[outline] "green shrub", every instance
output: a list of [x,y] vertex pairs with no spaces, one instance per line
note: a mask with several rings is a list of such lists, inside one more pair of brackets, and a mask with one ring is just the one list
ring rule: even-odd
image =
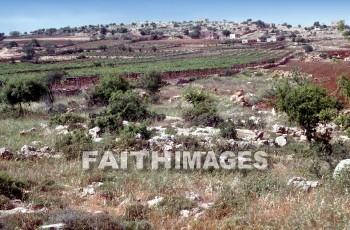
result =
[[194,208],[196,206],[196,202],[188,199],[184,197],[179,196],[177,197],[167,197],[164,199],[159,203],[159,207],[165,215],[166,214],[175,215],[179,215],[179,214],[181,210]]
[[74,125],[80,123],[84,123],[86,120],[87,119],[82,116],[74,113],[68,113],[64,114],[59,114],[55,115],[50,118],[50,126],[61,125]]
[[194,136],[188,136],[180,135],[176,135],[175,137],[175,141],[173,141],[177,144],[181,144],[183,146],[183,150],[199,150],[200,146],[200,143],[198,138]]
[[325,122],[329,122],[336,118],[336,117],[338,113],[339,112],[335,109],[327,108],[325,109],[320,111],[320,113],[318,114],[320,121]]
[[337,108],[338,104],[336,99],[329,96],[326,90],[321,86],[310,83],[299,85],[292,87],[287,81],[287,83],[277,88],[277,100],[276,105],[281,111],[286,112],[289,117],[291,121],[295,121],[306,130],[306,135],[309,141],[314,137],[315,133],[315,127],[320,121],[320,116],[319,114],[327,109],[333,109]]
[[137,205],[130,205],[126,207],[125,214],[125,219],[129,221],[133,221],[147,219],[147,216],[149,212],[149,208],[146,207],[146,206],[139,204],[135,204]]
[[5,216],[0,219],[0,229],[8,230],[19,229],[31,230],[38,229],[42,224],[43,226],[44,218],[43,214],[17,214],[15,215],[11,215]]
[[44,83],[37,79],[25,78],[11,78],[6,84],[4,88],[2,88],[2,100],[10,105],[15,105],[19,104],[20,106],[24,103],[38,102],[48,93],[48,89]]
[[142,87],[148,92],[152,94],[153,94],[159,91],[160,88],[164,86],[165,82],[162,81],[162,74],[158,72],[153,71],[149,73],[147,73],[145,74],[140,77],[139,82],[140,86]]
[[236,130],[234,122],[231,119],[220,124],[219,129],[220,127],[220,134],[223,138],[230,139],[236,139],[237,137],[237,130]]
[[83,150],[84,151],[91,151],[93,146],[92,144],[92,140],[91,136],[79,130],[74,130],[74,131],[62,137],[58,138],[58,139],[55,144],[55,148],[59,151],[62,152],[67,160],[78,159],[82,157]]
[[190,122],[192,126],[202,126],[209,127],[207,126],[214,127],[218,127],[223,121],[224,120],[215,113],[210,112],[208,113],[204,113],[194,117],[193,118]]
[[199,88],[199,87],[190,86],[185,88],[182,94],[182,97],[188,102],[194,105],[201,103],[207,102],[209,103],[213,101],[212,97],[210,95],[207,91],[204,90]]
[[242,190],[244,196],[251,197],[259,197],[270,192],[276,193],[277,192],[284,186],[281,181],[279,181],[277,177],[272,177],[265,172],[263,173],[254,173],[248,174],[248,176],[243,179]]
[[[132,124],[125,127],[121,132],[119,136],[119,140],[116,142],[116,146],[120,148],[124,148],[133,147],[137,149],[141,149],[143,146],[147,146],[147,140],[151,137],[151,133],[147,128],[147,123],[143,123],[139,125]],[[139,138],[135,138],[138,134]]]
[[124,78],[120,76],[108,75],[110,76],[105,76],[101,78],[99,83],[95,87],[90,94],[88,100],[90,104],[108,104],[112,94],[115,92],[120,91],[125,92],[130,89],[131,89],[131,87],[128,81]]
[[194,119],[203,114],[209,113],[210,114],[216,114],[216,109],[212,104],[204,102],[203,102],[195,104],[192,108],[186,110],[183,112],[183,116],[184,120],[189,121],[193,120]]
[[119,115],[123,120],[132,121],[136,121],[145,120],[148,116],[149,114],[147,110],[147,104],[141,99],[137,93],[130,91],[126,91],[124,94],[122,91],[118,91],[114,93],[113,92],[109,101],[109,106],[108,111],[110,114]]
[[122,120],[118,113],[117,115],[106,113],[102,113],[90,120],[89,127],[92,128],[97,126],[101,128],[103,131],[104,132],[109,132],[113,134],[119,133],[123,126]]
[[350,135],[350,115],[340,115],[342,116],[338,116],[334,121],[334,123],[340,126],[343,132],[344,131],[349,137]]
[[60,210],[50,216],[49,223],[64,223],[64,229],[69,230],[90,230],[97,229],[114,230],[118,230],[125,229],[121,221],[120,220],[105,213],[93,215],[94,214],[73,210],[68,209],[64,210]]
[[27,183],[26,182],[21,180],[15,179],[9,176],[7,172],[1,172],[0,170],[0,194],[12,199],[14,198],[18,199],[22,199],[23,198],[23,194],[22,190],[27,186]]
[[176,135],[177,133],[176,129],[170,125],[168,125],[165,130],[165,134],[172,135]]
[[7,210],[9,208],[10,204],[10,198],[6,197],[8,196],[0,195],[0,210]]
[[238,211],[238,210],[243,208],[247,203],[246,197],[243,196],[237,193],[237,189],[233,189],[227,186],[225,186],[222,191],[219,197],[215,202],[213,206],[211,206],[207,213],[208,216],[213,219],[220,219],[233,213]]
[[147,221],[141,220],[143,221],[130,221],[124,222],[125,229],[130,230],[150,230],[152,229],[152,225]]

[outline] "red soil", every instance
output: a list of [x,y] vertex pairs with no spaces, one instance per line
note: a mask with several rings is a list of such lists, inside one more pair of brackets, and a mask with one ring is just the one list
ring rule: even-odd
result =
[[330,63],[332,62],[309,62],[293,61],[289,61],[286,65],[273,68],[273,69],[278,70],[290,70],[295,67],[299,68],[301,72],[312,74],[314,81],[324,86],[325,88],[329,89],[331,93],[335,92],[337,89],[337,78],[340,74],[345,73],[350,74],[350,62]]

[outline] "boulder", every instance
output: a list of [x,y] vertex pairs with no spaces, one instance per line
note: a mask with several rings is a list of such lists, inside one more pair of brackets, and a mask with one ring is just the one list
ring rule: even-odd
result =
[[100,138],[102,133],[102,132],[101,128],[96,126],[96,127],[93,128],[89,130],[89,134],[91,135],[93,139]]
[[275,139],[275,143],[279,146],[282,147],[287,145],[287,141],[285,137],[284,136],[280,136]]
[[37,148],[33,146],[28,145],[24,145],[21,149],[20,152],[25,155],[32,154],[32,153],[37,151]]
[[8,159],[12,158],[13,155],[7,148],[3,147],[1,148],[0,149],[0,159]]
[[65,135],[69,133],[68,128],[68,126],[66,126],[60,125],[56,127],[55,130],[58,135]]
[[274,133],[285,134],[287,131],[285,127],[277,124],[276,124],[272,126],[272,130]]
[[350,172],[350,159],[346,159],[341,161],[340,162],[336,167],[333,174],[333,178],[337,179],[345,169],[347,171]]

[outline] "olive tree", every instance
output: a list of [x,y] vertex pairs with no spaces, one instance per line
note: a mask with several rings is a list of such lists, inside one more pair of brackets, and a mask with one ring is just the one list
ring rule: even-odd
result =
[[48,93],[48,89],[44,83],[38,79],[30,79],[32,78],[24,79],[20,79],[12,79],[8,82],[7,82],[5,86],[2,90],[2,98],[4,102],[12,106],[19,105],[21,109],[24,102],[25,103],[37,102],[41,100]]
[[315,137],[315,128],[320,121],[322,121],[323,115],[326,110],[336,109],[338,104],[336,99],[328,95],[326,89],[318,85],[311,83],[306,83],[301,85],[291,86],[288,81],[281,86],[277,87],[277,102],[276,102],[278,109],[279,109],[287,114],[290,120],[295,122],[305,129],[308,141]]

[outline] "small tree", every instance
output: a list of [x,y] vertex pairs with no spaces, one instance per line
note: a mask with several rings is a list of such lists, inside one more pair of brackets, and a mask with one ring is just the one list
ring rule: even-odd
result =
[[326,89],[318,85],[308,83],[292,87],[287,81],[285,84],[277,88],[277,106],[281,111],[286,112],[290,120],[296,122],[305,129],[307,138],[310,142],[315,136],[315,128],[317,124],[321,121],[320,117],[320,113],[322,113],[328,109],[333,109],[337,107],[337,101],[333,98],[328,95]]
[[14,41],[12,41],[10,42],[5,44],[5,47],[9,49],[14,47],[18,47],[18,43]]
[[47,88],[44,83],[39,80],[35,79],[20,79],[16,78],[18,79],[11,79],[5,86],[2,90],[2,97],[5,102],[12,106],[17,105],[19,105],[21,109],[22,108],[22,104],[25,103],[37,102],[41,100],[48,92]]
[[11,37],[16,37],[20,36],[20,32],[18,31],[12,31],[9,33]]
[[152,94],[155,94],[163,85],[164,87],[164,83],[162,80],[162,74],[158,72],[152,71],[152,72],[142,75],[139,80],[140,86],[141,86],[148,92]]
[[338,29],[341,33],[342,32],[345,30],[345,21],[343,20],[341,21],[339,21],[337,27],[338,25]]
[[105,27],[102,27],[100,30],[100,34],[102,35],[106,35],[108,31]]
[[313,47],[311,46],[312,45],[306,44],[302,46],[304,47],[303,48],[306,53],[309,53],[313,51]]
[[189,35],[192,39],[196,39],[200,38],[201,32],[200,34],[200,30],[194,30],[194,31],[189,33]]
[[45,82],[48,89],[48,91],[46,101],[47,105],[51,107],[55,100],[53,90],[54,85],[60,83],[63,77],[63,76],[67,74],[66,72],[61,70],[57,70],[57,71],[50,72],[44,79],[44,83]]
[[108,48],[107,45],[101,45],[98,47],[101,51],[105,52],[107,49]]
[[228,30],[223,30],[222,33],[222,34],[227,37],[232,33]]
[[23,47],[23,52],[25,53],[24,60],[30,60],[34,58],[35,54],[35,49],[30,43],[26,43]]

